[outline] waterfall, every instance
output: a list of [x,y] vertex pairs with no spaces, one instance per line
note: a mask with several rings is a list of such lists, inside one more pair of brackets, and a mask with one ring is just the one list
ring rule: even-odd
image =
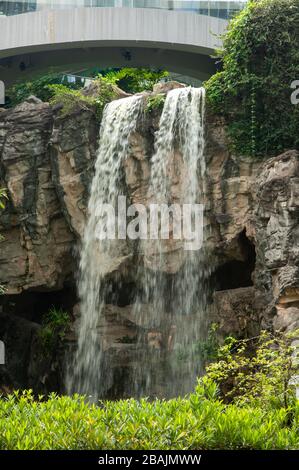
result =
[[[165,239],[149,237],[135,242],[134,251],[138,264],[135,270],[136,288],[135,297],[132,307],[132,319],[138,319],[136,324],[140,325],[135,352],[134,369],[127,381],[128,387],[125,394],[135,396],[159,394],[161,384],[167,396],[181,395],[192,390],[201,367],[197,347],[205,332],[206,281],[209,275],[204,250],[190,251],[186,249],[186,239]],[[103,395],[105,384],[104,364],[98,327],[105,304],[107,281],[106,276],[115,259],[125,255],[126,240],[102,240],[101,233],[109,225],[102,204],[110,204],[116,208],[118,195],[125,194],[122,164],[129,152],[130,135],[135,131],[142,112],[142,95],[111,102],[105,109],[100,132],[100,142],[88,208],[88,219],[82,243],[78,288],[79,292],[81,316],[78,339],[78,345],[73,364],[67,377],[67,389],[69,393],[78,392],[96,398]],[[146,204],[164,204],[168,207],[174,203],[181,205],[202,203],[205,182],[204,133],[204,120],[205,102],[204,89],[188,87],[171,90],[167,95],[155,139],[154,153],[150,161],[151,171]]]
[[[196,251],[184,251],[182,241],[160,239],[142,242],[141,252],[143,252],[145,269],[141,265],[138,275],[142,294],[137,297],[135,304],[135,313],[141,320],[144,315],[144,304],[150,305],[150,317],[148,321],[149,339],[153,344],[154,350],[150,354],[147,350],[139,360],[134,379],[134,394],[150,396],[161,383],[168,396],[173,396],[186,393],[192,390],[200,370],[200,362],[196,349],[205,332],[206,280],[209,274],[209,269],[204,262],[204,250]],[[187,88],[173,89],[168,93],[161,117],[155,141],[155,153],[152,159],[151,177],[149,187],[149,198],[152,202],[170,204],[174,202],[182,204],[191,204],[202,203],[205,178],[204,139],[204,122],[205,100],[204,88]],[[174,275],[168,261],[169,248],[172,252],[172,257],[179,253],[177,257],[178,270]],[[140,384],[140,378],[148,366],[145,383]],[[150,362],[146,355],[152,357]]]
[[80,301],[80,308],[81,316],[79,328],[78,346],[74,359],[73,367],[69,367],[66,384],[69,393],[76,392],[89,395],[96,398],[106,377],[101,377],[101,351],[97,331],[97,327],[103,306],[104,286],[102,281],[106,272],[120,248],[117,240],[100,240],[100,232],[107,227],[106,214],[102,204],[110,204],[115,208],[117,197],[120,193],[122,173],[121,174],[121,165],[128,152],[130,134],[135,130],[141,108],[142,97],[134,96],[124,99],[116,100],[107,105],[104,111],[100,133],[100,143],[95,166],[95,174],[92,182],[88,207],[88,219],[83,238],[82,245],[78,286]]

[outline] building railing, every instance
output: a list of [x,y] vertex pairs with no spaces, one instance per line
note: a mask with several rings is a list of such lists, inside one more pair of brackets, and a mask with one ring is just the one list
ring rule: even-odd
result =
[[8,0],[4,1],[0,0],[0,16],[10,16],[43,10],[72,8],[81,7],[116,7],[139,8],[149,8],[171,10],[192,12],[223,19],[229,19],[238,11],[242,9],[246,3],[246,0],[226,1],[228,0],[60,0],[22,0],[16,1]]

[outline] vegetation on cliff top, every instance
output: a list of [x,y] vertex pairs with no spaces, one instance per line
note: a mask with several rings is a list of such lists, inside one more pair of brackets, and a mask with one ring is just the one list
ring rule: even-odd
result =
[[291,83],[299,78],[299,0],[252,0],[247,5],[230,23],[227,32],[224,36],[224,47],[221,53],[223,65],[223,69],[206,82],[207,97],[208,103],[213,111],[224,116],[228,125],[228,132],[233,150],[238,154],[254,156],[265,156],[276,155],[286,149],[299,148],[299,105],[295,106],[291,102]]
[[[61,74],[53,73],[49,73],[34,80],[17,83],[8,90],[7,102],[6,107],[16,106],[25,100],[31,95],[33,95],[45,102],[49,102],[54,106],[60,107],[60,116],[64,117],[78,109],[83,110],[92,110],[100,122],[105,105],[117,97],[117,87],[128,93],[137,93],[146,90],[152,90],[153,86],[162,79],[168,76],[168,72],[164,71],[141,68],[126,68],[119,69],[108,69],[97,75],[94,79],[93,84],[98,93],[93,93],[91,97],[85,91],[80,80],[72,82],[64,81]],[[156,95],[149,103],[147,111],[163,107],[165,97],[162,95]]]
[[[210,109],[215,113],[222,115],[226,120],[229,139],[233,151],[240,155],[267,157],[291,148],[299,148],[299,105],[291,104],[292,82],[299,79],[299,0],[251,0],[241,12],[230,22],[227,33],[223,36],[223,49],[220,53],[224,69],[214,75],[206,82],[207,100]],[[135,93],[145,90],[151,90],[153,85],[168,75],[165,71],[141,68],[137,69],[125,67],[120,69],[107,69],[102,71],[100,79],[108,88],[95,99],[82,94],[79,83],[61,83],[62,74],[49,74],[34,80],[17,84],[8,91],[8,106],[16,105],[32,94],[45,101],[57,103],[60,98],[64,104],[63,114],[67,114],[76,102],[82,107],[93,107],[99,117],[106,102],[113,99],[107,89],[115,84],[128,93]],[[163,97],[149,100],[147,111],[151,111],[163,105]]]
[[[82,96],[82,83],[80,79],[77,81],[68,81],[61,73],[48,73],[32,80],[17,83],[8,89],[6,99],[6,107],[13,107],[22,102],[31,95],[33,95],[45,102],[51,101],[59,91],[64,92],[65,96],[69,90],[70,102],[72,96],[75,100],[81,97],[88,105],[90,102],[86,96]],[[152,90],[153,86],[162,79],[168,76],[168,71],[154,70],[143,68],[130,68],[126,67],[119,69],[109,69],[103,70],[100,74],[96,72],[96,76],[91,75],[91,78],[100,81],[106,92],[111,91],[111,86],[116,85],[124,91],[128,93],[137,93],[146,90]]]
[[[33,95],[45,102],[47,102],[53,97],[54,93],[53,88],[51,88],[51,85],[62,85],[62,75],[57,73],[48,73],[35,79],[28,81],[23,81],[14,85],[7,90],[6,103],[6,107],[12,107],[17,105],[21,103],[25,100],[31,95]],[[81,87],[75,83],[68,83],[64,85],[69,89],[78,89]]]
[[52,106],[61,106],[60,115],[61,117],[65,117],[77,109],[84,110],[93,110],[98,120],[99,120],[100,122],[105,105],[117,97],[117,96],[112,84],[110,84],[100,78],[95,82],[98,87],[98,93],[94,96],[89,96],[84,93],[83,89],[76,90],[70,89],[64,85],[50,85],[49,88],[52,93],[52,95],[49,101]]

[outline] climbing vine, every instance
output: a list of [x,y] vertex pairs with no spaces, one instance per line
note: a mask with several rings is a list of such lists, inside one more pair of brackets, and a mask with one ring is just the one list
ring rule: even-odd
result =
[[228,132],[232,148],[238,155],[263,156],[273,155],[290,148],[299,148],[299,105],[291,104],[291,83],[299,77],[299,0],[251,0],[242,12],[237,15],[230,23],[228,30],[223,39],[223,49],[220,53],[222,58],[223,69],[217,73],[206,82],[207,102],[213,112],[220,114],[226,119]]

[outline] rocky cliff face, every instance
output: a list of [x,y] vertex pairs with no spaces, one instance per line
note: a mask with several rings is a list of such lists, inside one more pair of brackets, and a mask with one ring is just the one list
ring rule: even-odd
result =
[[298,262],[299,258],[299,153],[295,151],[290,151],[264,162],[256,183],[256,205],[254,209],[255,219],[255,235],[257,255],[256,284],[266,300],[263,318],[267,325],[273,325],[274,329],[293,330],[299,328],[299,266]]
[[[7,188],[8,202],[0,218],[0,233],[4,236],[0,248],[0,283],[6,287],[6,293],[0,298],[0,333],[7,347],[7,362],[2,381],[19,387],[32,386],[37,390],[62,389],[61,378],[62,357],[60,349],[45,360],[38,339],[43,317],[52,305],[68,311],[73,320],[65,341],[70,349],[74,345],[79,314],[75,288],[78,263],[78,250],[86,219],[88,197],[98,143],[99,126],[92,111],[79,109],[63,119],[49,105],[31,97],[17,108],[0,112],[0,187]],[[289,330],[299,326],[299,268],[298,261],[299,217],[299,153],[291,150],[273,159],[263,162],[237,157],[230,153],[222,121],[207,115],[206,151],[207,173],[204,192],[205,204],[206,246],[210,253],[212,294],[209,303],[208,322],[218,322],[220,335],[233,334],[243,337],[257,333],[261,327]],[[136,346],[133,339],[141,332],[145,342],[137,347],[160,356],[169,337],[166,318],[159,331],[150,331],[147,327],[147,308],[145,304],[143,321],[134,317],[131,306],[138,283],[135,274],[136,259],[146,267],[148,262],[131,246],[128,256],[117,259],[107,272],[107,280],[111,285],[111,295],[107,298],[105,312],[99,326],[107,359],[107,389],[110,396],[125,395]],[[132,202],[147,203],[147,191],[153,151],[154,134],[158,126],[160,112],[145,113],[130,141],[130,154],[123,167],[126,192]],[[176,247],[169,244],[165,276],[175,275],[180,270],[180,260]],[[178,154],[175,169],[178,178],[172,178],[174,196],[177,191],[183,174],[182,163]],[[161,386],[161,369],[156,376],[156,390]]]

